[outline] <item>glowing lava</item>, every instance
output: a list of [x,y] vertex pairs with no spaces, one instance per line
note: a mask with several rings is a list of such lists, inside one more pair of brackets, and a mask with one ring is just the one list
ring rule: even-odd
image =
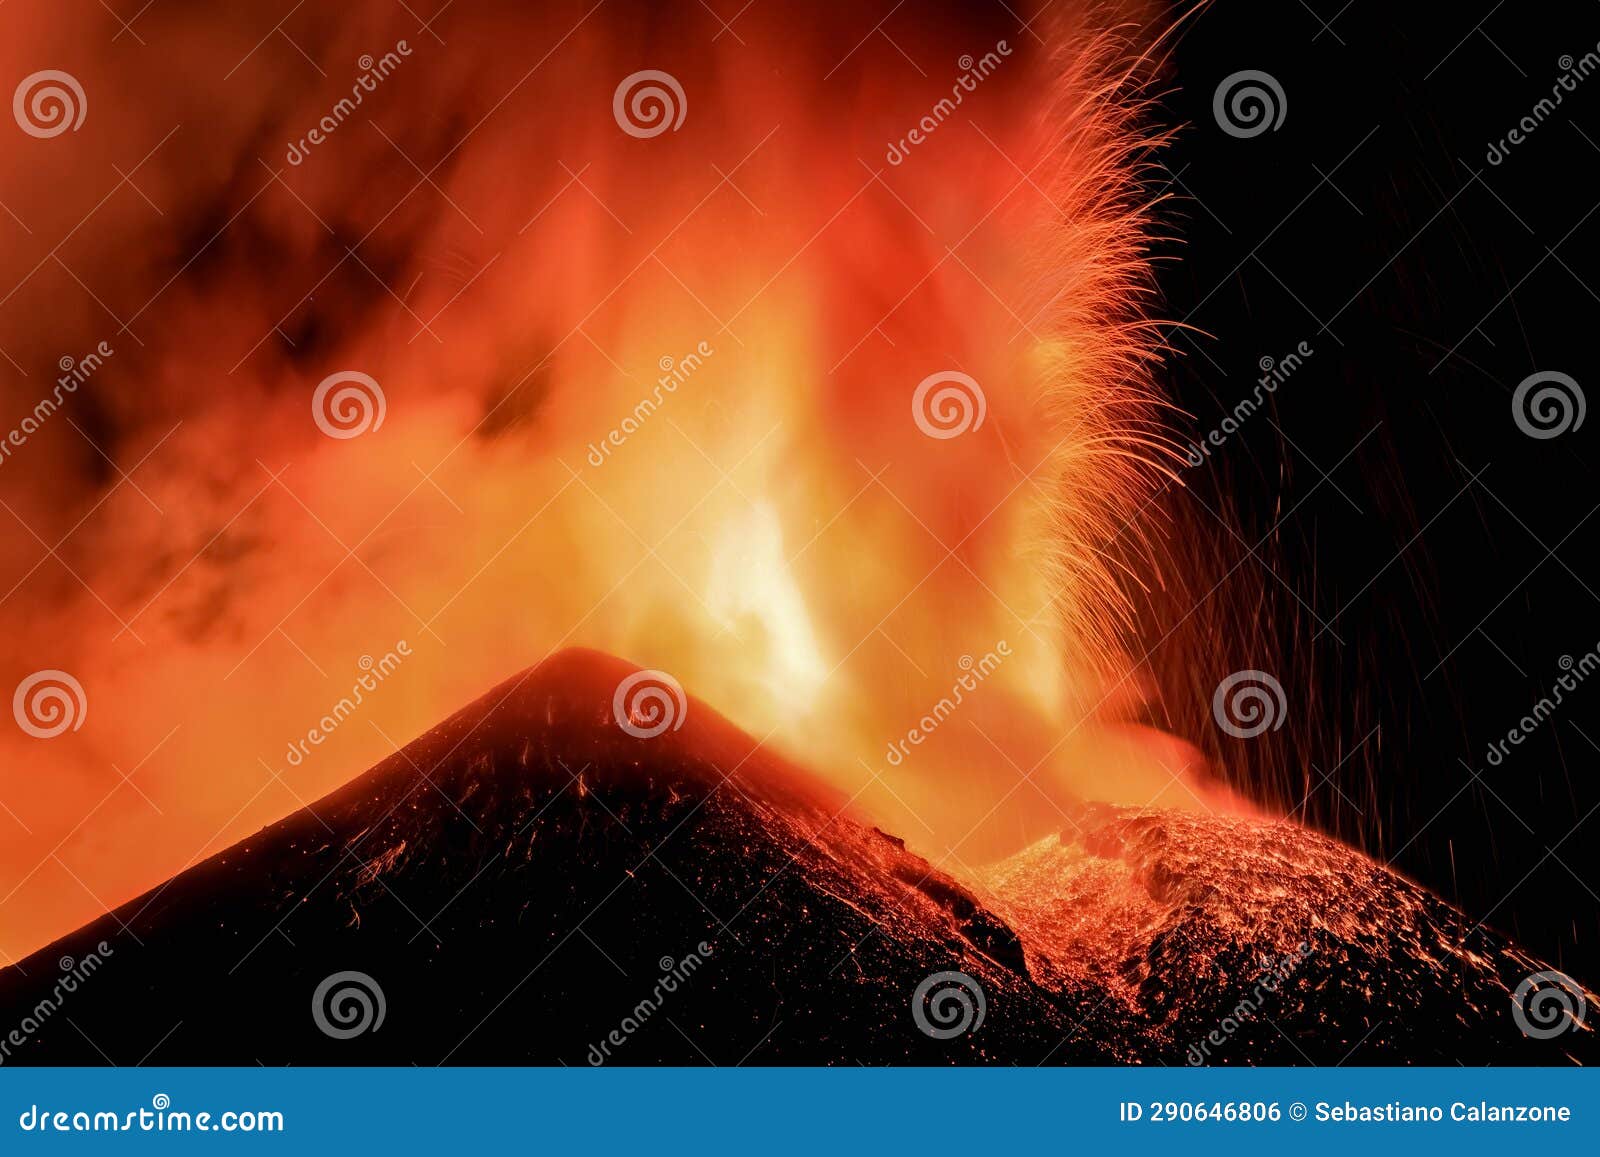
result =
[[[0,545],[0,621],[9,687],[43,665],[72,672],[91,704],[82,729],[46,743],[7,728],[0,737],[0,798],[21,822],[0,845],[0,951],[14,957],[344,782],[502,676],[563,647],[584,643],[658,670],[829,776],[862,810],[952,866],[1015,850],[1080,797],[1184,805],[1202,762],[1185,745],[1141,729],[1148,681],[1122,643],[1136,591],[1158,568],[1141,520],[1164,469],[1148,249],[1152,210],[1139,159],[1155,144],[1138,93],[1155,72],[1148,36],[1100,5],[1053,4],[1026,25],[1003,4],[892,19],[893,44],[871,36],[876,16],[841,6],[815,22],[757,4],[740,17],[738,38],[621,0],[449,13],[449,52],[421,38],[339,132],[286,168],[261,152],[302,137],[351,84],[338,65],[372,51],[373,21],[402,19],[392,4],[292,14],[288,32],[330,75],[307,84],[304,59],[228,27],[185,24],[184,60],[164,90],[117,49],[98,55],[53,14],[8,15],[7,60],[47,59],[70,38],[91,91],[124,93],[47,151],[8,148],[0,163],[7,204],[32,228],[0,253],[16,289],[0,313],[0,343],[19,364],[45,369],[104,338],[109,321],[48,259],[65,235],[100,295],[137,321],[57,420],[4,460],[5,516],[29,527]],[[619,80],[670,61],[688,107],[658,134],[627,130],[612,102]],[[411,656],[294,767],[277,761],[403,639]],[[311,408],[330,375],[373,383],[372,420],[352,433]],[[1001,641],[1010,653],[950,714],[940,704]],[[968,56],[994,62],[951,117],[943,108]],[[138,189],[105,199],[106,157],[138,164]],[[884,751],[937,713],[941,726],[893,768]],[[883,150],[934,114],[941,128],[896,161]],[[32,410],[32,386],[6,387],[10,411]],[[962,405],[929,379],[980,392]]]

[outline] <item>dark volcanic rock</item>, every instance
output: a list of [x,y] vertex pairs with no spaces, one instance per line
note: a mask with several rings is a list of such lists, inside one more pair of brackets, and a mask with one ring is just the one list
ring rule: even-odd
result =
[[[634,668],[601,654],[570,650],[500,686],[348,785],[0,974],[0,1019],[15,1025],[61,977],[58,957],[82,959],[103,939],[115,954],[10,1055],[10,1063],[134,1063],[160,1042],[152,1063],[585,1063],[614,1030],[627,1039],[604,1050],[615,1063],[966,1062],[1043,1056],[1082,1019],[1078,1004],[1031,985],[1015,934],[960,886],[884,834],[841,815],[843,800],[693,699],[682,727],[648,739],[626,734],[611,717],[614,691]],[[920,1033],[909,1014],[912,992],[928,974],[962,970],[982,984],[988,1007],[980,1031],[945,1041]],[[367,973],[384,993],[382,1026],[346,1040],[327,1036],[313,1018],[313,994],[326,977],[346,970]],[[1099,1058],[1093,1036],[1081,1035],[1068,1056]]]
[[[836,794],[692,699],[680,729],[636,739],[612,718],[614,692],[635,669],[610,657],[572,650],[506,682],[347,786],[0,973],[0,1027],[25,1026],[0,1057],[8,1063],[310,1064],[691,1063],[1184,1063],[1188,1047],[1232,1017],[1263,974],[1304,942],[1311,950],[1207,1059],[1224,1062],[1429,1060],[1545,1063],[1593,1055],[1593,1032],[1526,1041],[1511,1018],[1509,990],[1541,965],[1362,856],[1293,825],[1101,808],[1085,809],[1081,830],[1022,851],[967,887],[909,852],[901,840],[851,820]],[[983,990],[982,1025],[944,1040],[920,1031],[912,1015],[913,992],[934,973],[961,971]],[[341,1015],[361,1020],[356,999],[314,998],[331,976],[363,972],[382,991],[382,1023],[341,1036]],[[88,959],[100,940],[114,950],[97,971],[62,996],[58,958]]]

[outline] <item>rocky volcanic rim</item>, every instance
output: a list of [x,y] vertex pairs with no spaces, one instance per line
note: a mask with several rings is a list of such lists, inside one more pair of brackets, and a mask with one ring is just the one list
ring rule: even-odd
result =
[[[16,1019],[50,989],[59,956],[81,959],[100,939],[116,943],[115,959],[71,997],[70,1016],[37,1024],[15,1062],[127,1063],[163,1041],[156,1063],[584,1063],[592,1047],[633,1016],[668,959],[703,945],[709,961],[657,1017],[627,1032],[618,1063],[1064,1063],[1184,1060],[1191,1045],[1230,1022],[1226,1040],[1202,1058],[1218,1062],[1551,1061],[1594,1054],[1592,1031],[1528,1042],[1512,1022],[1508,992],[1541,965],[1366,857],[1294,825],[1087,806],[1069,831],[981,871],[970,888],[846,813],[844,799],[695,700],[658,736],[632,736],[613,717],[614,694],[637,669],[596,652],[567,651],[499,686],[346,786],[0,974],[0,1007]],[[369,972],[387,995],[382,1031],[340,1040],[318,1031],[307,1006],[320,981],[346,968]],[[910,995],[930,973],[960,970],[975,979],[987,997],[983,1026],[946,1041],[917,1030]],[[1264,969],[1283,974],[1263,998]]]
[[1308,1060],[1362,1047],[1365,1059],[1549,1063],[1600,1059],[1592,1024],[1563,1022],[1569,1030],[1550,1040],[1525,1038],[1512,1014],[1514,991],[1530,975],[1550,968],[1432,894],[1358,852],[1289,821],[1272,821],[1089,805],[1077,817],[1077,826],[979,871],[978,893],[1019,932],[1033,980],[1048,989],[1102,991],[1156,1040],[1187,1050],[1248,1004],[1246,1029],[1202,1054],[1207,1061],[1245,1061],[1267,1033]]

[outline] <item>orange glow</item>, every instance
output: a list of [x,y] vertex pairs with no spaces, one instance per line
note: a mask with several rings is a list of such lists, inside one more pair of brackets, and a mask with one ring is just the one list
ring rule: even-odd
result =
[[[208,33],[153,11],[140,30],[174,65],[170,91],[133,88],[125,58],[47,12],[0,12],[8,78],[57,60],[83,80],[90,108],[82,130],[47,141],[10,136],[0,155],[0,196],[17,217],[0,257],[0,344],[7,356],[0,427],[11,428],[49,391],[59,361],[110,344],[92,379],[0,465],[3,687],[45,666],[72,672],[87,694],[82,728],[51,740],[0,728],[0,964],[17,957],[346,781],[493,684],[563,646],[588,645],[670,673],[689,691],[836,782],[865,814],[950,870],[1013,850],[1055,823],[1072,796],[1194,807],[1202,760],[1187,744],[1137,726],[1146,682],[1121,643],[1133,589],[1153,571],[1139,512],[1166,468],[1146,308],[1145,199],[1135,166],[1150,141],[1132,103],[1134,49],[1064,11],[1023,32],[1001,5],[932,22],[860,11],[802,24],[780,6],[754,6],[727,36],[709,18],[654,28],[632,6],[552,3],[447,16],[442,46],[390,3],[299,13],[284,27],[329,74],[264,32],[282,7],[242,4]],[[622,131],[612,109],[618,82],[645,68],[672,72],[688,103],[681,128],[645,138]],[[384,398],[383,424],[351,438],[328,437],[312,419],[318,382],[346,369],[372,376]],[[981,387],[984,420],[956,437],[931,437],[912,415],[919,382],[958,371]],[[410,52],[352,116],[292,165],[284,153],[348,91],[360,58],[406,39]],[[885,156],[1001,40],[1009,53],[897,164]],[[374,685],[349,717],[327,717],[366,675]],[[409,650],[377,681],[362,660],[380,664],[404,640]],[[938,704],[971,680],[948,719]]]

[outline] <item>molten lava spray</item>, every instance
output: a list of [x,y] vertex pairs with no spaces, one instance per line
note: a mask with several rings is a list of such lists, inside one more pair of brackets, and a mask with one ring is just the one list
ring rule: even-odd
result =
[[749,7],[726,27],[707,11],[611,0],[452,7],[428,23],[377,0],[331,7],[236,4],[217,14],[158,4],[137,21],[140,44],[88,35],[50,8],[0,10],[7,79],[54,67],[78,79],[88,109],[76,132],[8,135],[0,166],[9,237],[0,259],[1,426],[18,428],[0,463],[0,619],[7,690],[43,670],[64,673],[71,726],[52,738],[0,728],[0,964],[343,783],[505,676],[566,645],[589,644],[655,669],[836,781],[864,812],[954,870],[1054,827],[1074,796],[1183,807],[1192,797],[1193,749],[1139,727],[1148,681],[1121,645],[1133,591],[1157,570],[1142,514],[1169,455],[1151,375],[1159,344],[1148,320],[1149,134],[1138,98],[1159,53],[1137,7],[1055,3],[1042,13],[950,4],[879,14],[851,5]]

